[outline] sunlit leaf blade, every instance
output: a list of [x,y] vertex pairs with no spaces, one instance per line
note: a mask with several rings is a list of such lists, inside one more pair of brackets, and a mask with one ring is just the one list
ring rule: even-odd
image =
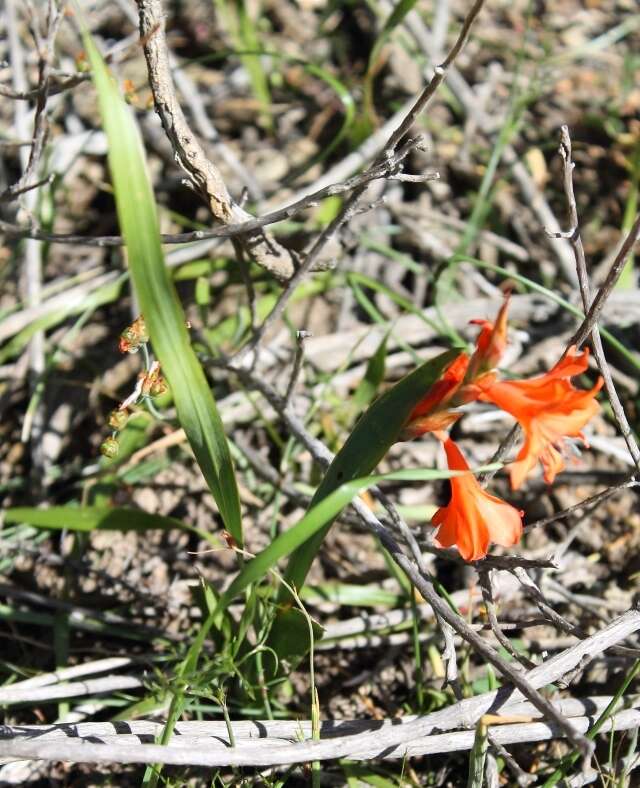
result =
[[[293,553],[292,561],[296,554],[295,550],[319,533],[324,534],[335,518],[354,497],[370,487],[385,481],[436,481],[461,475],[461,472],[433,469],[406,469],[404,470],[352,479],[336,485],[334,489],[326,491],[322,498],[316,495],[307,513],[296,525],[276,537],[267,548],[263,550],[247,563],[220,598],[217,612],[220,613],[233,599],[252,583],[262,579],[278,560]],[[474,472],[502,467],[496,464],[478,469]]]
[[[325,532],[342,509],[358,494],[368,488],[383,481],[434,481],[461,475],[461,472],[430,469],[405,469],[399,471],[356,479],[340,484],[315,503],[297,524],[281,534],[265,549],[248,561],[224,593],[219,598],[216,607],[202,626],[189,651],[185,664],[189,670],[194,670],[205,639],[212,626],[221,626],[224,612],[231,602],[250,585],[264,578],[276,565],[278,561],[309,541],[318,532]],[[294,661],[304,655],[308,647],[308,637],[298,628],[294,633],[292,619],[287,613],[291,608],[288,603],[282,607],[269,635],[269,646],[282,658]],[[480,468],[475,471],[497,470],[502,465],[494,463]],[[452,354],[444,354],[451,358]]]
[[175,518],[151,514],[142,510],[122,507],[82,507],[61,506],[44,509],[31,507],[15,507],[7,509],[4,514],[5,523],[23,523],[34,527],[55,530],[66,530],[80,532],[89,532],[95,530],[135,531],[180,529],[196,534],[201,538],[208,540],[217,547],[222,546],[210,534],[186,524]]
[[[315,507],[344,483],[371,473],[398,438],[400,432],[413,409],[459,352],[448,351],[422,364],[374,402],[362,416],[344,445],[335,457],[311,502],[310,509]],[[329,521],[294,552],[290,559],[285,576],[286,580],[297,588],[302,587],[311,564],[333,521]]]
[[178,415],[201,470],[213,494],[226,527],[240,546],[243,542],[240,507],[236,480],[223,426],[207,381],[190,343],[184,312],[164,263],[154,198],[146,167],[141,138],[131,111],[122,98],[90,36],[86,32],[82,38],[91,63],[103,123],[109,146],[109,162],[121,230],[125,240],[131,278],[149,331],[153,348],[171,388]]

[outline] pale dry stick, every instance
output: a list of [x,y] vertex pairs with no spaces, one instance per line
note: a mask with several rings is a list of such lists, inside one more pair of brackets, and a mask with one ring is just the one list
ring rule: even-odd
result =
[[7,706],[22,703],[33,703],[48,702],[59,699],[66,698],[82,697],[92,695],[139,688],[143,686],[143,682],[141,678],[130,676],[120,676],[117,675],[95,679],[35,687],[29,687],[13,689],[14,687],[0,688],[0,705]]
[[[206,202],[214,218],[224,224],[242,222],[254,218],[233,201],[218,169],[208,158],[187,122],[175,92],[165,33],[165,17],[161,0],[136,0],[139,12],[140,34],[145,55],[150,86],[153,94],[155,107],[179,163],[188,175],[196,190]],[[293,254],[264,232],[259,230],[239,236],[238,241],[251,259],[282,282],[289,280],[296,270],[297,262]]]
[[[61,721],[49,724],[6,725],[5,729],[10,735],[37,735],[42,741],[60,741],[69,736],[76,736],[83,739],[96,738],[111,740],[131,741],[133,737],[144,737],[155,736],[162,731],[163,723],[159,721],[140,719],[123,722],[88,722],[80,721],[76,724]],[[281,745],[302,737],[306,740],[312,736],[312,720],[287,720],[231,720],[235,741],[249,745],[253,743],[268,749],[272,744]],[[320,722],[320,731],[324,738],[344,738],[358,734],[383,730],[395,725],[405,726],[420,719],[424,722],[428,718],[408,715],[402,718],[382,721],[367,719],[342,719],[324,720]],[[200,740],[205,737],[223,739],[218,744],[223,745],[228,738],[228,722],[220,720],[189,720],[176,722],[175,737],[171,744]],[[601,713],[613,701],[613,696],[595,696],[579,699],[566,698],[554,700],[553,704],[559,712],[568,718],[592,717]],[[494,725],[493,730],[519,722],[539,722],[542,718],[538,711],[528,702],[519,702],[512,705],[501,714],[493,714],[487,722]],[[638,703],[635,699],[632,707],[637,708]],[[450,728],[449,724],[445,722],[444,729]]]
[[[288,282],[273,308],[251,340],[235,355],[234,362],[239,363],[258,346],[268,330],[281,316],[291,295],[311,270],[326,245],[352,217],[358,209],[358,203],[366,188],[364,184],[356,188],[345,201],[340,211],[320,235],[306,255],[304,261]],[[484,3],[484,0],[475,0],[464,20],[457,39],[445,60],[434,69],[434,74],[395,130],[392,133],[378,159],[368,168],[369,172],[377,166],[387,166],[392,161],[399,145],[408,134],[416,119],[434,95],[446,76],[447,71],[462,49],[472,26]],[[407,151],[415,144],[410,139],[403,148]]]
[[[220,238],[232,238],[253,233],[269,225],[294,217],[303,211],[316,206],[326,197],[342,194],[374,181],[393,177],[404,158],[398,155],[391,161],[341,182],[332,182],[282,207],[258,217],[228,224],[208,230],[198,230],[185,233],[161,234],[161,243],[167,245],[191,243],[204,240]],[[22,237],[54,243],[103,247],[118,247],[124,244],[123,236],[90,236],[71,234],[46,233],[35,228],[18,226],[5,221],[0,221],[0,230],[9,237]],[[437,172],[420,176],[421,180],[438,179]]]
[[614,486],[581,501],[555,514],[535,521],[524,526],[524,533],[531,531],[536,528],[543,527],[553,522],[564,519],[576,513],[587,509],[590,511],[594,510],[598,505],[622,490],[633,488],[640,486],[640,482],[633,477],[619,485]]
[[[70,732],[65,735],[45,738],[48,726],[3,726],[0,730],[0,757],[22,759],[64,761],[79,763],[163,763],[169,765],[214,767],[243,766],[286,766],[312,760],[326,761],[341,758],[358,761],[393,760],[464,751],[473,748],[475,731],[462,731],[434,735],[409,741],[398,748],[385,747],[388,728],[377,722],[378,732],[365,734],[372,739],[367,750],[349,752],[349,745],[354,736],[328,737],[315,742],[293,743],[287,740],[258,738],[241,741],[242,747],[231,747],[219,737],[210,736],[190,737],[182,735],[173,738],[168,745],[142,744],[139,736],[124,733],[112,735],[79,737]],[[521,744],[563,738],[564,732],[556,725],[545,722],[521,722],[516,724],[494,725],[489,728],[494,742],[500,745]],[[601,732],[632,730],[640,727],[640,710],[628,709],[613,715],[602,725]],[[576,717],[571,719],[576,733],[587,732],[593,723],[593,717]],[[402,724],[395,724],[396,729],[402,729]]]
[[[15,106],[15,125],[17,135],[21,138],[31,136],[32,144],[29,149],[20,148],[22,175],[15,187],[15,192],[20,193],[25,185],[31,184],[41,159],[48,131],[47,107],[49,79],[55,38],[62,17],[53,1],[49,0],[48,7],[46,37],[42,42],[34,23],[34,34],[39,51],[39,64],[38,69],[39,85],[32,134],[29,134],[28,108],[19,101]],[[34,408],[27,411],[21,434],[21,441],[30,443],[31,456],[34,469],[34,482],[38,484],[44,473],[46,460],[41,439],[46,424],[42,404],[39,400]],[[23,285],[27,307],[37,307],[41,301],[42,275],[41,247],[36,240],[26,240],[24,252]],[[19,34],[15,0],[7,0],[6,6],[9,44],[11,57],[13,86],[16,91],[25,91],[27,84],[24,56]],[[43,331],[36,331],[30,341],[28,349],[30,388],[32,396],[38,396],[37,387],[45,368],[45,337]],[[36,211],[38,196],[37,189],[30,189],[26,194],[24,204],[30,217]],[[5,200],[14,199],[11,186],[4,195]]]
[[[264,738],[261,723],[253,723],[258,737],[238,739],[243,746],[230,747],[222,730],[219,734],[189,734],[182,723],[175,726],[179,733],[168,745],[140,744],[140,735],[154,735],[157,728],[152,722],[149,733],[100,733],[102,723],[80,723],[76,725],[4,726],[0,729],[0,757],[15,757],[82,762],[163,763],[181,765],[226,766],[262,766],[344,758],[356,760],[393,759],[466,750],[473,745],[475,732],[470,730],[429,735],[417,733],[407,737],[408,730],[427,720],[423,718],[405,723],[394,721],[368,723],[366,731],[295,743],[289,740],[296,737],[295,733],[284,734],[286,738]],[[515,724],[491,725],[490,731],[495,741],[502,745],[559,738],[565,733],[558,726],[544,722],[520,722]],[[628,709],[618,712],[606,721],[600,731],[633,729],[640,726],[640,710]],[[326,725],[334,734],[337,729],[363,731],[356,721],[327,721]],[[574,732],[586,732],[593,724],[593,717],[582,716],[571,719]],[[486,705],[486,696],[480,696],[480,705]],[[437,726],[442,731],[452,726],[445,724]],[[240,723],[231,723],[235,732]],[[273,723],[268,722],[264,724],[272,729]],[[299,726],[307,731],[308,724]],[[132,724],[139,731],[139,723]],[[429,734],[435,726],[428,727]]]
[[[572,159],[572,147],[568,126],[563,125],[560,132],[561,138],[559,152],[563,162],[563,184],[571,229],[561,235],[568,238],[574,254],[581,296],[585,313],[588,313],[592,305],[592,295],[584,249],[580,233],[579,222],[573,184],[573,172],[575,165]],[[604,381],[604,386],[616,420],[637,468],[640,470],[640,451],[628,421],[609,369],[596,319],[592,324],[590,335],[593,345],[596,360]],[[553,237],[557,237],[557,233],[549,233]]]
[[[91,75],[87,73],[81,73],[67,78],[61,81],[55,81],[51,80],[48,87],[48,95],[53,96],[75,87],[91,79]],[[0,96],[13,100],[26,101],[30,101],[38,98],[42,90],[41,86],[33,89],[21,90],[11,89],[0,83]]]
[[[89,675],[94,675],[130,666],[134,661],[127,657],[111,657],[84,663],[66,668],[62,668],[54,672],[41,674],[25,680],[11,684],[11,691],[35,687],[48,686],[72,679]],[[0,688],[0,705],[2,702],[2,693],[4,688]]]
[[[382,649],[410,644],[415,635],[406,628],[401,631],[378,634],[367,634],[337,639],[325,642],[324,638],[316,646],[316,651],[335,651],[342,652],[366,649]],[[527,637],[525,630],[533,627],[550,626],[548,619],[539,618],[519,624],[513,623],[502,623],[500,627],[502,631],[521,631],[523,639]],[[420,632],[418,638],[421,643],[436,643],[438,636],[432,631]],[[477,632],[492,632],[489,623],[469,625]],[[552,643],[557,644],[557,648],[553,645],[545,647],[545,651],[553,650],[560,651],[567,646],[560,640],[556,639]],[[462,639],[456,636],[453,641],[455,645],[465,643]],[[330,636],[330,629],[325,626],[325,639]],[[567,637],[568,644],[572,645],[576,640]]]

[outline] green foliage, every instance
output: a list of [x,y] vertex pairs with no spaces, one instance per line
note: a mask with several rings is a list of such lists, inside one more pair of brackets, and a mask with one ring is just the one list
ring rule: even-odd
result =
[[146,167],[141,138],[130,109],[123,100],[90,36],[86,32],[82,38],[92,66],[103,123],[109,143],[109,160],[119,221],[125,241],[130,272],[137,296],[150,333],[152,345],[171,388],[179,418],[204,476],[218,505],[224,523],[239,545],[243,543],[240,507],[236,480],[224,430],[208,382],[192,348],[183,310],[165,264],[160,241],[155,201]]
[[8,508],[4,514],[6,523],[22,523],[38,528],[54,530],[67,530],[77,532],[90,532],[96,530],[112,530],[118,532],[178,529],[197,534],[201,538],[208,541],[216,548],[220,547],[220,542],[209,533],[188,525],[177,519],[148,513],[142,510],[117,507],[84,507],[60,506],[46,509],[23,507]]
[[[344,489],[347,483],[371,473],[396,440],[402,428],[416,404],[422,399],[431,386],[456,355],[456,351],[449,351],[427,361],[407,376],[373,403],[360,419],[343,447],[332,462],[310,505],[310,513],[339,489]],[[308,571],[331,525],[331,520],[313,533],[291,556],[285,576],[286,581],[297,588],[302,588]]]

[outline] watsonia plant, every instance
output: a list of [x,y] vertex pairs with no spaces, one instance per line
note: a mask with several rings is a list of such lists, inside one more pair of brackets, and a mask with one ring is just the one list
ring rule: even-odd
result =
[[[436,513],[432,523],[439,527],[436,544],[457,547],[465,561],[484,558],[491,542],[513,547],[522,533],[522,512],[485,492],[471,474],[461,451],[443,431],[460,418],[459,406],[475,400],[494,404],[513,414],[524,430],[525,440],[516,462],[510,468],[512,487],[519,488],[528,472],[541,460],[549,484],[564,464],[559,449],[564,437],[576,437],[598,408],[594,398],[602,382],[587,391],[576,390],[569,380],[586,370],[588,353],[571,349],[549,373],[526,381],[502,381],[495,370],[505,346],[507,300],[494,325],[483,320],[473,355],[450,351],[424,363],[369,407],[331,464],[304,518],[246,564],[225,593],[215,599],[183,666],[185,675],[194,670],[210,627],[222,625],[225,610],[232,599],[263,578],[280,558],[291,556],[284,576],[286,583],[299,590],[334,518],[360,491],[385,478],[430,479],[452,477],[452,501]],[[179,418],[217,503],[224,522],[237,547],[243,546],[240,506],[234,472],[223,428],[206,378],[190,344],[184,313],[164,264],[154,201],[137,125],[90,38],[85,39],[109,144],[109,158],[119,219],[126,246],[129,267],[153,348],[169,383]],[[444,443],[450,472],[423,471],[369,477],[394,442],[414,438],[431,432]],[[292,603],[286,589],[279,594],[279,609],[268,643],[278,656],[296,659],[310,647],[307,623],[302,622],[303,636],[291,624]]]

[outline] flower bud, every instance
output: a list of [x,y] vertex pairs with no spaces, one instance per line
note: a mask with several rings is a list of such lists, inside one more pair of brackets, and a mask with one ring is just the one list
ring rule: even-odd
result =
[[135,86],[131,79],[125,79],[123,85],[123,92],[125,100],[128,104],[132,105],[136,105],[138,102],[138,98]]
[[111,428],[115,430],[120,430],[124,428],[128,419],[129,415],[126,409],[116,409],[111,412],[109,416],[108,423]]
[[119,451],[119,444],[117,440],[113,437],[109,437],[101,444],[100,449],[100,453],[104,456],[110,459],[116,457]]

